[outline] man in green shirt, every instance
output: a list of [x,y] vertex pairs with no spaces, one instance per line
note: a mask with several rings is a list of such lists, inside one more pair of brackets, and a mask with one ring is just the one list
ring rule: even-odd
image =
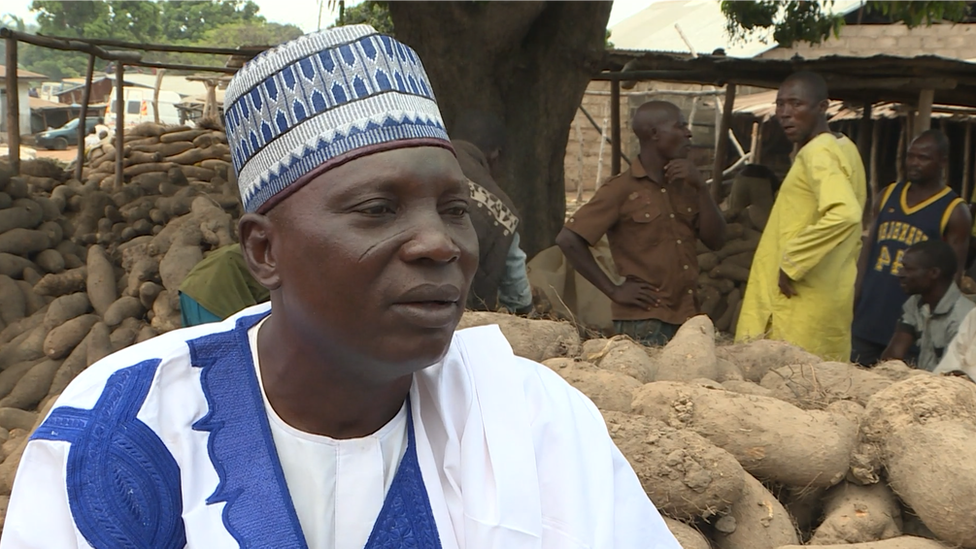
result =
[[243,258],[239,244],[232,244],[213,251],[193,268],[179,287],[182,325],[186,327],[223,320],[245,308],[269,300],[270,292],[258,283],[249,272]]

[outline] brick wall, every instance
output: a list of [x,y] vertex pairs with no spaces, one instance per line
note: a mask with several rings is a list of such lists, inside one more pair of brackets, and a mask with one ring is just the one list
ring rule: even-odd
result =
[[912,57],[922,55],[936,55],[949,58],[968,59],[976,57],[976,24],[937,24],[927,27],[923,26],[910,29],[903,25],[850,25],[843,27],[839,37],[831,38],[819,45],[800,44],[792,48],[776,48],[758,56],[762,58],[790,58],[797,54],[805,58],[814,58],[830,55],[866,56],[884,54]]

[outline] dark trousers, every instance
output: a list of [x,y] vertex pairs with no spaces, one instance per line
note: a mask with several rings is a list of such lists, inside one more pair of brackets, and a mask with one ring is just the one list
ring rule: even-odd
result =
[[850,362],[867,367],[873,366],[881,361],[881,356],[887,346],[875,343],[867,340],[861,339],[856,336],[852,338],[852,348]]
[[613,323],[615,332],[620,335],[626,335],[637,342],[647,346],[664,346],[673,338],[680,326],[668,323],[655,319],[647,319],[645,320],[614,320]]

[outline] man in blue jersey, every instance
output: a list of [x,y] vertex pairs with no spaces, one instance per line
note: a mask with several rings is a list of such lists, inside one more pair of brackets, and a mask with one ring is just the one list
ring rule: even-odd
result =
[[932,239],[941,239],[950,245],[956,254],[960,268],[954,275],[958,280],[967,255],[972,217],[963,200],[946,184],[943,176],[948,159],[949,144],[945,135],[939,130],[928,130],[919,135],[910,145],[906,158],[906,174],[909,181],[893,183],[884,190],[877,205],[875,222],[860,255],[855,290],[855,311],[852,329],[852,361],[867,366],[877,363],[892,338],[906,299],[900,285],[898,276],[906,250],[914,243]]

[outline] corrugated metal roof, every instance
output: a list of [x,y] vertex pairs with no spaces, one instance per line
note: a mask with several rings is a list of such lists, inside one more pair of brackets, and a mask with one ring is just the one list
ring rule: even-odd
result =
[[[775,104],[777,89],[753,94],[736,96],[733,110],[734,114],[748,114],[764,120],[771,118],[775,115]],[[828,119],[832,122],[836,121],[860,119],[863,115],[862,107],[849,105],[840,100],[832,100],[827,111]],[[885,102],[873,104],[872,109],[872,119],[891,119],[905,116],[905,106],[899,103]],[[976,111],[947,105],[935,104],[932,110],[931,118],[942,118],[971,119],[976,115]]]
[[[726,30],[726,17],[722,14],[719,0],[658,0],[645,9],[611,27],[610,40],[616,48],[681,53],[691,53],[675,26],[677,24],[697,54],[711,54],[715,49],[723,48],[728,56],[752,58],[778,46],[772,39],[772,32],[758,33],[745,42],[733,43]],[[837,0],[833,7],[833,12],[846,14],[861,6],[862,0]]]
[[[29,71],[22,69],[18,69],[17,73],[18,79],[29,80],[47,80],[47,76],[37,73]],[[6,78],[6,69],[5,65],[0,65],[0,78]]]

